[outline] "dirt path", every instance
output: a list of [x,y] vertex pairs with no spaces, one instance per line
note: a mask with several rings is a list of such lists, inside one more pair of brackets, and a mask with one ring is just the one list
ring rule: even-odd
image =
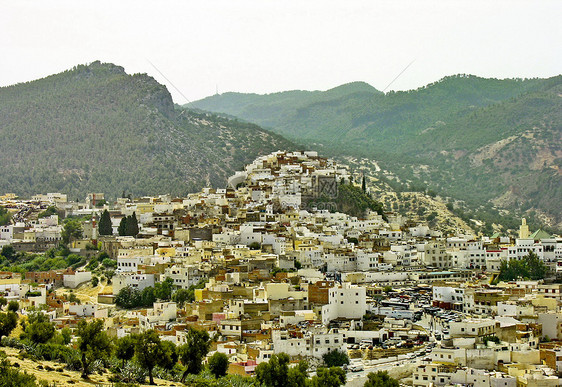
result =
[[92,286],[90,282],[80,285],[77,289],[59,288],[55,290],[58,295],[68,294],[72,291],[81,302],[83,303],[98,304],[97,300],[98,294],[103,293],[112,293],[112,285],[102,284],[101,282],[95,287]]

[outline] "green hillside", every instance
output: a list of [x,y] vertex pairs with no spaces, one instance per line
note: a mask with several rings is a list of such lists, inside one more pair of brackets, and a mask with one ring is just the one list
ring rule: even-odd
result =
[[[293,128],[284,129],[286,120],[291,120],[297,110],[305,106],[340,104],[342,99],[362,99],[369,98],[375,95],[384,95],[379,91],[364,82],[355,82],[342,85],[324,92],[316,91],[289,91],[264,95],[236,93],[226,93],[206,98],[190,105],[204,110],[224,113],[253,122],[260,122],[262,126],[281,131],[286,134],[293,134],[300,138],[305,138],[301,132],[298,125]],[[307,127],[307,131],[313,129]]]
[[[490,79],[458,74],[415,90],[383,94],[367,87],[350,87],[346,85],[324,92],[288,92],[261,96],[231,93],[210,97],[194,103],[199,108],[217,112],[223,112],[264,126],[291,139],[312,145],[326,154],[373,158],[398,175],[405,185],[423,185],[435,191],[468,201],[474,205],[497,205],[506,209],[531,210],[544,213],[546,222],[562,228],[561,193],[561,98],[562,76],[545,79]],[[257,112],[268,112],[275,112],[261,116]],[[334,93],[340,87],[342,92]]]
[[120,66],[95,62],[89,65],[81,65],[62,73],[31,82],[0,88],[0,192],[13,192],[24,196],[44,192],[66,192],[72,199],[81,198],[88,192],[104,192],[114,198],[125,192],[134,195],[166,193],[182,195],[206,185],[225,186],[227,177],[260,154],[264,154],[280,149],[295,149],[292,143],[253,124],[244,123],[175,106],[167,89],[145,74],[127,75]]

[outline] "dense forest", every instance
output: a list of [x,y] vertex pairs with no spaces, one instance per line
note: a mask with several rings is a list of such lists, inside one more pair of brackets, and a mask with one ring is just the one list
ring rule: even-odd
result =
[[167,89],[145,74],[127,75],[122,67],[96,62],[87,65],[81,65],[62,73],[31,82],[0,88],[0,192],[13,192],[24,197],[37,193],[58,192],[68,193],[71,200],[83,199],[87,192],[104,192],[111,198],[119,197],[123,192],[134,196],[164,193],[181,196],[207,185],[222,187],[226,185],[226,178],[259,155],[282,149],[294,149],[292,143],[255,125],[175,106]]
[[467,75],[455,75],[412,91],[382,93],[364,83],[356,82],[323,92],[293,91],[266,95],[227,93],[210,97],[193,103],[198,108],[231,115],[256,123],[294,140],[307,144],[330,156],[345,155],[375,159],[380,165],[411,185],[421,185],[438,193],[467,201],[474,206],[491,205],[524,211],[538,211],[550,216],[553,226],[562,227],[562,148],[561,143],[562,115],[562,76],[545,79],[488,79]]

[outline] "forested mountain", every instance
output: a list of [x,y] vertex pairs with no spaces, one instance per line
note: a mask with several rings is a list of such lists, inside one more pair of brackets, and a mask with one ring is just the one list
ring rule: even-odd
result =
[[122,67],[95,62],[89,65],[81,65],[62,73],[31,82],[0,88],[0,192],[13,192],[24,196],[43,192],[66,192],[71,199],[83,198],[87,192],[104,192],[113,198],[125,193],[135,195],[167,193],[182,195],[207,185],[226,186],[226,177],[259,155],[282,149],[295,149],[292,143],[255,125],[175,106],[167,89],[145,74],[127,75]]
[[[230,93],[209,97],[193,104],[199,108],[229,114],[265,126],[290,139],[313,145],[328,154],[368,157],[379,161],[383,167],[396,173],[402,181],[414,185],[422,184],[431,189],[478,205],[490,206],[494,204],[504,208],[536,211],[547,224],[562,226],[562,171],[561,120],[562,104],[562,76],[545,79],[487,79],[466,75],[448,77],[416,90],[383,94],[363,83],[353,83],[323,92],[294,91],[261,96]],[[264,117],[260,116],[261,111],[271,112]]]

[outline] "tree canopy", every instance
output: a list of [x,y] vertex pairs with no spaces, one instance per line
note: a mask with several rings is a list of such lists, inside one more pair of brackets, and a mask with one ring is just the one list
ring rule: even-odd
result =
[[387,371],[378,371],[376,372],[372,372],[367,375],[367,380],[363,387],[399,387],[399,382],[395,379],[394,379],[389,376]]
[[55,329],[54,324],[50,322],[48,316],[41,311],[36,311],[31,313],[28,317],[28,322],[25,328],[25,336],[34,343],[39,344],[47,343],[55,334]]
[[255,370],[256,380],[262,385],[266,387],[282,387],[288,385],[289,356],[283,353],[279,354],[274,354],[268,362],[259,363]]
[[216,352],[208,359],[208,364],[210,372],[217,378],[223,377],[227,374],[229,363],[228,357],[224,353]]
[[78,239],[82,238],[83,234],[82,223],[79,219],[69,218],[71,219],[65,219],[65,221],[61,235],[63,243],[67,245],[71,242]]
[[111,353],[112,348],[110,339],[105,331],[102,319],[96,319],[88,323],[86,320],[80,320],[77,327],[78,347],[81,355],[82,373],[82,378],[87,378],[90,373],[90,365],[96,360],[108,357]]
[[327,367],[340,367],[346,364],[349,364],[349,359],[348,354],[338,349],[334,349],[326,353],[322,356],[324,363]]
[[122,366],[124,367],[126,361],[131,360],[135,353],[135,343],[136,345],[135,339],[132,335],[128,335],[118,339],[115,343],[115,356],[120,360],[122,360]]
[[342,368],[338,367],[332,367],[328,368],[318,368],[315,376],[313,376],[310,383],[310,387],[338,387],[345,384],[346,380],[346,372]]
[[0,206],[0,226],[3,226],[9,224],[11,220],[11,216],[7,210],[4,207]]
[[0,340],[4,336],[8,336],[17,325],[18,319],[16,312],[9,311],[4,313],[0,313]]
[[118,234],[121,236],[137,236],[139,232],[138,221],[134,212],[132,215],[123,217],[120,222],[118,229]]
[[174,362],[172,357],[175,356],[175,348],[170,347],[169,344],[165,344],[154,330],[149,330],[140,334],[136,337],[135,352],[135,356],[139,364],[148,371],[150,385],[154,385],[153,372],[154,367],[158,365],[164,368],[172,368]]
[[111,218],[108,210],[106,208],[102,214],[99,221],[98,229],[99,235],[107,236],[113,234],[112,224],[111,222]]
[[500,273],[498,277],[499,280],[508,281],[519,279],[517,278],[536,280],[544,279],[548,272],[548,268],[544,262],[532,251],[520,260],[515,259],[511,259],[508,261],[502,261],[500,267]]
[[198,330],[190,327],[187,332],[186,337],[186,342],[178,348],[179,359],[186,369],[182,377],[182,382],[188,374],[197,374],[201,372],[202,368],[202,361],[209,351],[211,343],[209,335],[206,331]]

